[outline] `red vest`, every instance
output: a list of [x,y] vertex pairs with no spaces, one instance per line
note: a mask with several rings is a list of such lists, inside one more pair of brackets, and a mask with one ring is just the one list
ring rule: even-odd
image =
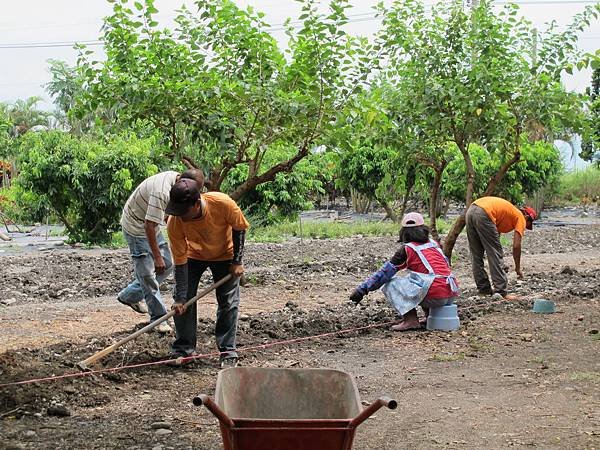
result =
[[[433,248],[422,249],[422,254],[431,266],[436,275],[446,276],[451,274],[451,270],[445,258],[438,249]],[[456,297],[448,283],[446,278],[436,278],[430,288],[426,297],[432,299]],[[408,246],[405,246],[407,257],[406,268],[415,272],[424,273],[430,273],[427,269],[415,251]],[[410,243],[418,247],[422,243]]]

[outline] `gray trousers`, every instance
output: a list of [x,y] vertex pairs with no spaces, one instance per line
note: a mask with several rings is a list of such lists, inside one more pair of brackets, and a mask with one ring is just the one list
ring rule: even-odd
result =
[[[218,306],[215,332],[217,345],[220,352],[226,352],[220,357],[236,356],[236,340],[239,304],[239,278],[234,278],[216,289],[216,295]],[[172,346],[173,352],[189,354],[196,350],[197,336],[197,302],[187,308],[186,313],[180,316],[175,315],[174,319],[177,337]],[[229,274],[230,261],[203,261],[188,259],[188,286],[187,299],[194,297],[197,293],[199,282],[206,269],[210,268],[213,278],[215,282]]]
[[472,263],[472,269],[475,282],[479,291],[484,292],[491,291],[490,281],[484,267],[484,262],[483,257],[485,252],[487,256],[489,268],[495,292],[505,295],[507,291],[508,281],[507,276],[504,270],[503,251],[500,241],[500,235],[495,225],[484,210],[473,203],[469,208],[466,214],[466,227]]

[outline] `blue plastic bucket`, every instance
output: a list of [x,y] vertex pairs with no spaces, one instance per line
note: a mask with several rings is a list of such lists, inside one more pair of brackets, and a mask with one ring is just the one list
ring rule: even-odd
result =
[[457,305],[453,304],[452,305],[448,305],[438,308],[431,308],[427,321],[427,330],[435,330],[450,331],[459,330],[460,322],[457,312]]
[[532,310],[533,312],[547,314],[556,312],[555,311],[555,305],[552,301],[544,299],[536,299],[533,306]]

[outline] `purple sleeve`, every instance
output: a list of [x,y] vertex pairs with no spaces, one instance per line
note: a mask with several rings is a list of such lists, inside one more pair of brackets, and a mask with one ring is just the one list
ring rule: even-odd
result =
[[362,292],[364,294],[378,289],[390,280],[398,271],[398,267],[388,261],[376,272],[369,277],[368,279],[358,286],[358,287]]

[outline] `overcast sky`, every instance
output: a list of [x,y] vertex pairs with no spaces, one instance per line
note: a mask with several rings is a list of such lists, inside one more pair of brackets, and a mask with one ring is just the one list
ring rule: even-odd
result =
[[[0,102],[12,102],[18,99],[33,96],[43,97],[46,103],[39,106],[53,110],[43,86],[49,79],[47,59],[60,59],[74,65],[77,53],[71,47],[72,42],[98,41],[103,18],[111,13],[111,5],[104,0],[3,0],[0,7]],[[523,14],[539,27],[552,20],[563,26],[568,24],[573,15],[592,2],[584,0],[517,0]],[[235,0],[242,6],[251,5],[266,13],[266,20],[274,26],[282,24],[287,17],[297,18],[300,5],[295,0]],[[351,15],[352,22],[347,29],[354,34],[370,35],[378,29],[381,22],[370,14],[377,0],[353,0],[354,8],[347,13]],[[178,0],[156,0],[155,5],[159,11],[158,19],[162,25],[169,26],[179,7],[184,3],[193,11],[195,2]],[[580,46],[587,51],[594,51],[600,47],[600,24],[597,20],[591,28],[582,35]],[[590,70],[565,77],[564,81],[568,89],[583,91],[590,83]],[[274,36],[282,41],[284,36],[282,31],[273,31]],[[101,52],[101,46],[93,46],[95,50]],[[434,0],[425,0],[427,4]],[[322,1],[324,6],[329,2]]]

